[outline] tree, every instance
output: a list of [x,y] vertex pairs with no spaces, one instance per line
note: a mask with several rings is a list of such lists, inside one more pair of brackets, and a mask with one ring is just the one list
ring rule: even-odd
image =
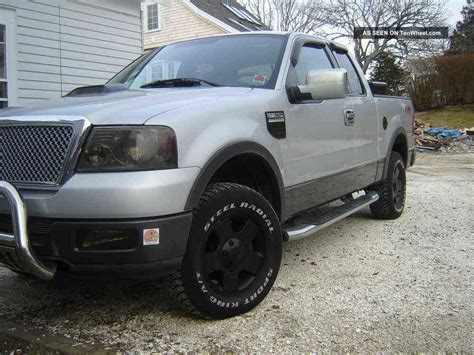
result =
[[310,33],[315,33],[321,23],[319,19],[320,7],[320,0],[240,0],[241,3],[260,21],[273,30],[282,31],[290,31]]
[[418,58],[414,59],[408,60],[406,64],[408,74],[406,78],[406,88],[412,100],[416,110],[419,111],[430,109],[437,104],[434,103],[435,89],[434,84],[436,80],[436,64],[434,58]]
[[326,0],[322,7],[318,17],[324,25],[322,33],[327,35],[333,39],[344,38],[349,39],[355,43],[355,54],[365,73],[373,60],[386,50],[391,50],[393,54],[400,58],[405,58],[409,55],[415,57],[422,53],[437,51],[433,41],[413,40],[406,40],[390,38],[380,38],[368,39],[354,38],[354,27],[385,27],[394,28],[440,26],[445,23],[444,15],[446,11],[444,0]]
[[371,73],[371,80],[376,81],[382,81],[388,84],[386,92],[390,95],[399,95],[403,94],[403,86],[405,73],[403,69],[399,63],[397,63],[396,58],[389,52],[383,52],[374,60],[373,65],[373,69]]
[[407,61],[406,66],[407,73],[405,86],[411,97],[417,110],[423,110],[446,105],[470,104],[474,102],[474,52],[469,54],[445,55],[436,57],[412,59]]
[[434,86],[440,91],[445,102],[449,105],[467,104],[473,102],[474,98],[474,53],[465,53],[467,54],[448,55],[440,56],[435,58],[436,69],[437,75],[437,79]]
[[355,54],[365,73],[374,59],[386,50],[390,50],[397,58],[402,58],[441,54],[445,49],[445,40],[433,40],[381,38],[369,39],[354,38],[354,27],[386,27],[394,29],[399,28],[441,26],[445,24],[445,0],[240,0],[244,6],[262,22],[274,30],[288,30],[322,35],[333,39],[346,38],[355,44]]
[[474,2],[471,0],[467,0],[467,5],[463,7],[461,12],[463,19],[457,22],[456,27],[450,39],[450,44],[449,53],[474,53]]

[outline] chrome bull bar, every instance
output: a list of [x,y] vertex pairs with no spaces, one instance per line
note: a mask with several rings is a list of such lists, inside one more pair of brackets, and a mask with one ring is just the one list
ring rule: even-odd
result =
[[55,266],[49,267],[45,265],[35,256],[30,244],[27,227],[27,210],[22,197],[15,187],[8,182],[0,181],[0,195],[4,195],[7,200],[11,210],[13,229],[13,235],[5,234],[0,233],[0,253],[7,253],[11,263],[7,263],[8,266],[18,271],[32,274],[44,280],[50,280],[54,277],[56,270]]

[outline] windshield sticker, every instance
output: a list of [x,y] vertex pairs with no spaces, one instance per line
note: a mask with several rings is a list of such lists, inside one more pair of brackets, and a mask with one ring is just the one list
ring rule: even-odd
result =
[[261,84],[265,84],[267,79],[267,77],[262,75],[255,75],[253,79],[253,82],[256,83]]

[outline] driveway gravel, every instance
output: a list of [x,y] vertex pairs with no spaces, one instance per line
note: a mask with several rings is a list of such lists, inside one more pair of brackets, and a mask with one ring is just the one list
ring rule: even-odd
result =
[[51,284],[24,278],[0,268],[0,350],[33,349],[79,352],[140,350],[145,351],[277,351],[281,352],[300,351],[439,351],[474,352],[474,205],[474,154],[459,155],[419,155],[417,163],[408,174],[408,198],[406,211],[400,219],[393,221],[379,221],[371,219],[368,209],[354,215],[307,239],[286,244],[282,268],[273,290],[261,305],[248,314],[224,321],[211,321],[194,318],[181,311],[158,282],[119,282],[61,281]]

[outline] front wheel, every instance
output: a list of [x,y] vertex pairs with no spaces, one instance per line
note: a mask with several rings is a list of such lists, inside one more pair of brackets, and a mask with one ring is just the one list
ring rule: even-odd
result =
[[212,318],[221,319],[238,315],[247,312],[259,304],[269,292],[277,276],[280,266],[282,254],[282,236],[279,220],[270,203],[259,193],[242,185],[227,183],[219,183],[208,186],[195,211],[187,248],[180,273],[173,279],[172,286],[177,298],[190,310],[194,309]]
[[402,156],[397,152],[392,152],[388,164],[387,176],[384,181],[383,181],[371,190],[378,192],[380,196],[379,200],[369,206],[373,216],[378,219],[397,219],[403,212],[405,204],[406,192],[406,173],[405,166]]

